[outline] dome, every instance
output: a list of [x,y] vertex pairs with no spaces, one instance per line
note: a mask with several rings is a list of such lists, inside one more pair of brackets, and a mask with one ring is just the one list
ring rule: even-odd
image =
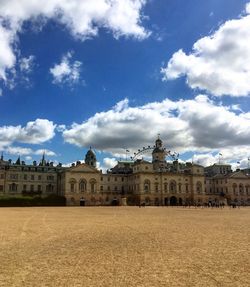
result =
[[87,151],[86,156],[89,156],[96,157],[95,154],[91,148]]
[[85,158],[85,162],[86,164],[91,166],[96,167],[96,156],[94,152],[91,148],[90,146],[90,148],[87,152]]

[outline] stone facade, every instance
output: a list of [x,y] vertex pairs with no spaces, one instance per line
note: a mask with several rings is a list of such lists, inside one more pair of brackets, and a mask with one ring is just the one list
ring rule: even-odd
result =
[[2,156],[0,160],[0,195],[30,195],[32,196],[37,195],[41,195],[58,194],[58,177],[59,171],[63,168],[60,166],[55,167],[52,163],[45,162],[44,156],[39,164],[35,162],[31,165],[27,165],[23,162],[20,162],[20,157],[15,163],[11,163],[11,161],[4,161]]
[[119,161],[117,165],[105,174],[96,168],[96,157],[92,149],[87,152],[84,163],[78,162],[70,167],[55,166],[51,163],[46,162],[44,156],[38,165],[35,161],[32,165],[26,165],[18,159],[16,163],[0,159],[0,194],[5,195],[40,195],[57,194],[65,196],[67,200],[67,205],[87,205],[91,206],[108,205],[138,205],[142,204],[159,206],[174,205],[233,204],[250,205],[250,179],[249,170],[239,170],[232,172],[230,165],[218,164],[205,168],[201,165],[190,163],[179,163],[177,158],[171,162],[166,162],[166,150],[163,146],[162,141],[158,138],[152,148],[152,162],[141,159],[130,161]]

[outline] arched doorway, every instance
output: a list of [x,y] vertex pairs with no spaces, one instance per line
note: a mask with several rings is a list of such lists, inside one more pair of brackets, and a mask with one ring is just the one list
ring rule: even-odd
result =
[[85,200],[82,196],[80,199],[80,206],[85,206]]
[[111,204],[113,206],[118,206],[119,204],[119,202],[117,198],[113,198]]
[[182,206],[183,204],[182,198],[179,198],[179,205]]
[[176,206],[177,204],[177,198],[174,196],[173,195],[170,199],[170,205],[172,206]]

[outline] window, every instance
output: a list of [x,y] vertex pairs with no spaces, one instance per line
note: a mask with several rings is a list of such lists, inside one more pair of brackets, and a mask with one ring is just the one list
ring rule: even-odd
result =
[[76,180],[73,178],[72,177],[69,181],[69,184],[70,192],[75,192],[76,190]]
[[18,174],[10,174],[10,179],[13,180],[17,180],[18,178]]
[[115,177],[115,181],[117,181],[117,177]]
[[9,185],[9,190],[10,192],[14,192],[18,190],[17,189],[18,185],[14,183],[13,183]]
[[233,192],[236,196],[237,184],[234,183],[233,186]]
[[42,176],[40,175],[38,175],[38,180],[42,180]]
[[196,185],[196,189],[197,193],[201,193],[202,191],[202,183],[201,182],[197,182]]
[[244,193],[243,185],[241,183],[239,186],[239,193],[242,194]]
[[155,185],[155,192],[158,192],[159,190],[159,184],[157,182]]
[[42,190],[41,185],[38,185],[38,191],[41,192]]
[[0,178],[3,179],[4,179],[4,174],[0,174]]
[[249,195],[249,186],[247,184],[245,187],[246,195]]
[[24,180],[27,180],[27,174],[24,174]]
[[30,191],[34,191],[34,185],[30,185]]
[[176,192],[176,183],[173,179],[170,183],[170,192]]
[[178,184],[179,192],[181,192],[181,183]]
[[103,186],[100,186],[100,190],[103,191]]
[[54,188],[55,187],[51,184],[50,184],[46,186],[46,192],[53,192]]
[[166,182],[164,185],[164,191],[167,192],[168,190],[168,184]]
[[79,185],[79,191],[81,192],[85,192],[87,189],[87,183],[85,179],[81,179],[83,180],[80,180]]
[[23,191],[26,191],[27,189],[26,183],[24,186],[23,184]]
[[150,181],[149,180],[145,180],[144,183],[144,191],[145,193],[150,192]]
[[51,180],[50,181],[54,180],[54,176],[50,175],[48,177],[47,175],[47,180]]
[[91,179],[90,182],[90,189],[91,193],[95,193],[96,191],[96,180],[95,179]]
[[35,176],[33,175],[31,175],[31,180],[35,180]]
[[3,185],[0,185],[0,192],[3,192]]

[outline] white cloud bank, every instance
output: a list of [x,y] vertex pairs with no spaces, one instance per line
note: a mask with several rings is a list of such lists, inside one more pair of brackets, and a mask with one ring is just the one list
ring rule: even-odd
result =
[[31,21],[42,24],[46,23],[49,19],[53,19],[57,21],[68,28],[73,37],[84,40],[98,35],[98,31],[101,27],[111,31],[116,38],[123,36],[127,37],[131,36],[137,39],[143,39],[149,36],[150,33],[143,28],[141,24],[143,16],[141,11],[147,0],[70,0],[46,0],[42,1],[36,0],[1,0],[0,9],[0,79],[7,81],[7,71],[16,65],[16,57],[14,47],[17,42],[17,33],[22,32],[22,26],[25,21]]
[[72,86],[74,84],[78,83],[80,79],[80,68],[82,64],[80,61],[72,61],[72,54],[73,53],[69,52],[67,54],[63,56],[61,61],[59,64],[55,64],[53,68],[50,69],[50,73],[52,74],[53,78],[53,83],[56,84],[64,84],[66,83]]
[[246,6],[245,15],[238,19],[227,21],[213,34],[200,39],[194,44],[192,53],[187,54],[182,50],[177,51],[172,57],[165,68],[162,68],[163,80],[170,80],[178,78],[182,76],[186,76],[188,85],[192,88],[198,88],[209,92],[216,96],[228,95],[235,96],[247,96],[250,92],[250,6],[250,2]]
[[[41,155],[45,154],[47,156],[56,156],[56,153],[50,150],[46,149],[42,149],[34,150],[30,148],[21,147],[17,146],[12,146],[5,148],[4,151],[9,154],[23,156],[37,155]],[[30,160],[31,158],[27,159]]]
[[125,149],[129,149],[131,153],[144,146],[151,145],[159,132],[167,148],[181,153],[192,152],[209,154],[213,157],[212,153],[222,152],[225,160],[245,158],[250,155],[250,120],[249,113],[240,112],[236,113],[231,107],[220,105],[219,106],[204,95],[199,95],[194,99],[173,101],[166,99],[161,102],[155,102],[147,104],[143,106],[130,107],[127,99],[120,102],[111,109],[105,112],[98,113],[81,124],[74,123],[71,127],[63,131],[64,140],[69,143],[82,147],[92,146],[96,149],[116,154],[125,154]]
[[0,127],[0,148],[8,146],[16,142],[32,144],[40,144],[50,140],[54,137],[56,125],[55,126],[53,122],[46,119],[36,119],[35,121],[31,121],[26,124],[23,128],[21,125],[15,126],[4,126]]

